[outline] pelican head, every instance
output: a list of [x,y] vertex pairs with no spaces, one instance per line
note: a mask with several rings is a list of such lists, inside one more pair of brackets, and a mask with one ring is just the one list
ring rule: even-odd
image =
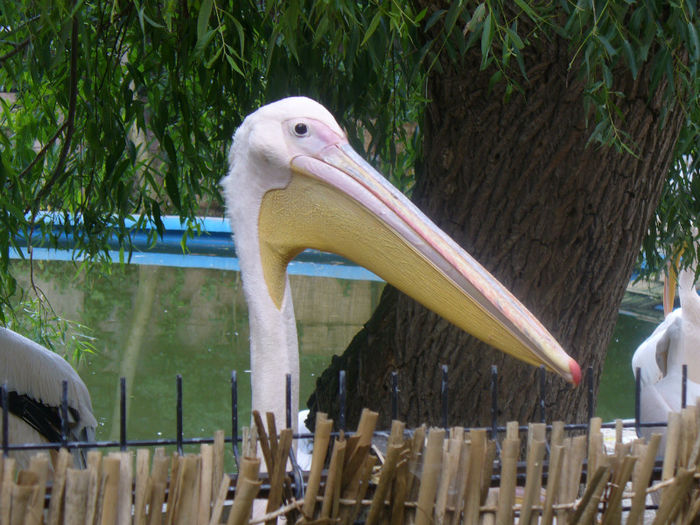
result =
[[262,343],[274,346],[279,354],[281,345],[297,345],[286,270],[288,262],[306,248],[336,253],[372,271],[428,308],[487,343],[528,363],[545,366],[576,385],[581,380],[580,368],[536,318],[498,281],[353,150],[340,126],[324,107],[308,98],[294,96],[265,106],[248,116],[235,134],[230,154],[230,172],[222,182],[243,276],[244,291],[251,310],[251,351],[255,359],[257,340],[271,337],[261,328],[281,312],[278,321],[289,329],[274,342]]

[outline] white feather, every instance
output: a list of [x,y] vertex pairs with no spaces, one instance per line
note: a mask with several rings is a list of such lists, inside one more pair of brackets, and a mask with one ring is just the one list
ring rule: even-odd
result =
[[[87,387],[77,373],[65,359],[35,342],[9,329],[0,327],[0,384],[5,384],[9,393],[13,391],[23,394],[47,406],[60,407],[62,391],[62,381],[66,379],[68,387],[68,405],[79,413],[79,420],[70,427],[69,440],[94,440],[94,433],[97,423],[92,411],[92,405]],[[10,444],[46,442],[46,438],[21,419],[10,414],[8,428]],[[28,461],[29,453],[19,453],[17,457],[20,468],[25,468],[24,460]],[[76,456],[76,463],[80,463],[80,459]]]

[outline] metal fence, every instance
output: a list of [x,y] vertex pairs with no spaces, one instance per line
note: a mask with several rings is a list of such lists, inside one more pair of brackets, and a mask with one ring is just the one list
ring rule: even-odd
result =
[[[21,444],[10,444],[7,424],[8,412],[8,394],[6,385],[0,386],[0,397],[3,410],[3,430],[0,445],[4,455],[13,450],[25,450],[71,448],[95,448],[116,447],[125,451],[127,447],[148,446],[176,445],[180,453],[184,445],[207,443],[213,442],[213,438],[185,438],[183,434],[183,418],[182,377],[179,373],[176,377],[176,432],[173,439],[131,440],[127,439],[126,386],[125,378],[120,378],[120,410],[119,414],[120,438],[115,441],[81,442],[68,440],[68,422],[67,382],[63,383],[62,402],[59,408],[59,416],[61,420],[61,441],[53,443]],[[238,385],[236,370],[231,372],[231,433],[236,439],[226,438],[226,442],[232,444],[234,455],[238,458],[237,443],[241,441],[239,434]],[[498,425],[497,415],[499,411],[497,382],[498,371],[495,365],[491,367],[491,424],[489,428],[492,439],[497,439],[498,434],[505,431],[505,427]],[[639,369],[637,368],[635,386],[635,415],[633,421],[624,423],[626,427],[634,427],[638,433],[641,428],[665,426],[666,422],[641,422],[641,382]],[[449,428],[448,409],[449,398],[447,365],[441,365],[442,378],[441,385],[441,410],[440,427]],[[340,430],[346,431],[346,371],[339,371],[339,407],[338,426]],[[398,373],[392,371],[391,382],[391,419],[400,419],[399,402]],[[545,368],[539,367],[539,422],[546,423],[545,395],[546,393]],[[588,421],[594,417],[594,380],[593,369],[589,366],[586,376],[586,393],[588,397]],[[286,393],[286,428],[292,427],[291,388],[291,377],[288,373]],[[687,365],[683,365],[682,374],[681,407],[685,409],[687,402]],[[566,430],[586,430],[589,424],[570,423],[565,425]],[[295,438],[311,437],[307,433],[295,434]],[[615,423],[605,423],[604,427],[614,428]]]
[[[59,410],[61,425],[61,441],[50,443],[32,443],[10,444],[8,432],[9,405],[6,385],[0,386],[0,401],[2,409],[2,433],[0,445],[4,456],[14,451],[58,449],[115,448],[125,452],[128,448],[150,446],[175,446],[181,455],[185,445],[195,445],[214,442],[214,437],[199,437],[185,438],[183,431],[183,416],[182,376],[178,374],[176,378],[176,437],[145,440],[130,440],[127,435],[126,382],[124,378],[120,378],[120,405],[119,420],[120,432],[118,440],[98,441],[71,441],[68,437],[68,417],[67,382],[63,383],[62,401]],[[231,372],[231,436],[224,439],[230,445],[237,464],[240,460],[239,447],[242,438],[239,434],[238,384],[236,371]],[[499,410],[497,385],[498,371],[496,366],[491,367],[491,424],[486,428],[500,451],[498,436],[506,431],[506,427],[498,424],[497,415]],[[626,420],[623,427],[634,428],[638,435],[643,427],[665,427],[666,421],[650,422],[641,422],[641,374],[637,368],[635,386],[635,416],[633,420]],[[586,374],[586,393],[588,397],[588,423],[566,423],[564,427],[567,431],[587,431],[594,414],[594,383],[593,368],[589,367]],[[449,394],[448,389],[448,367],[442,364],[441,401],[441,427],[449,428],[448,413]],[[339,371],[339,409],[338,422],[339,430],[347,433],[346,422],[346,388],[345,371]],[[391,379],[391,419],[400,419],[399,402],[398,373],[393,371]],[[545,397],[546,391],[545,368],[539,367],[539,423],[546,423]],[[286,428],[292,428],[291,385],[291,376],[287,374],[286,403]],[[685,409],[687,392],[687,367],[683,364],[681,406]],[[312,438],[313,434],[303,432],[294,434],[294,439]],[[302,478],[300,470],[292,458],[298,481]],[[616,422],[603,423],[602,428],[616,428]],[[528,425],[521,425],[520,430],[526,432]],[[551,424],[546,427],[551,430]]]

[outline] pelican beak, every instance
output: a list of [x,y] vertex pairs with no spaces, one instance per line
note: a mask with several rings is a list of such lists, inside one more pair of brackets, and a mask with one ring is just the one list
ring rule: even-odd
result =
[[326,146],[318,153],[295,156],[291,162],[292,178],[286,188],[267,191],[262,200],[258,222],[263,270],[271,297],[279,309],[284,296],[286,264],[306,247],[339,254],[372,271],[400,290],[459,327],[491,345],[528,363],[545,366],[576,385],[581,381],[580,366],[561,347],[544,326],[495,278],[432,222],[414,205],[356,153],[346,142]]
[[663,301],[664,317],[668,316],[673,311],[676,291],[678,282],[677,268],[679,267],[681,257],[684,251],[683,247],[676,256],[670,259],[667,264],[667,276],[664,280]]

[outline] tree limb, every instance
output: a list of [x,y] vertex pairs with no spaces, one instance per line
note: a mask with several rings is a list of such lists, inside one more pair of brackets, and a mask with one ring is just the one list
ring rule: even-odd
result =
[[14,49],[4,55],[0,56],[0,67],[3,67],[5,61],[11,58],[22,50],[27,47],[30,41],[28,36],[25,40],[16,45]]

